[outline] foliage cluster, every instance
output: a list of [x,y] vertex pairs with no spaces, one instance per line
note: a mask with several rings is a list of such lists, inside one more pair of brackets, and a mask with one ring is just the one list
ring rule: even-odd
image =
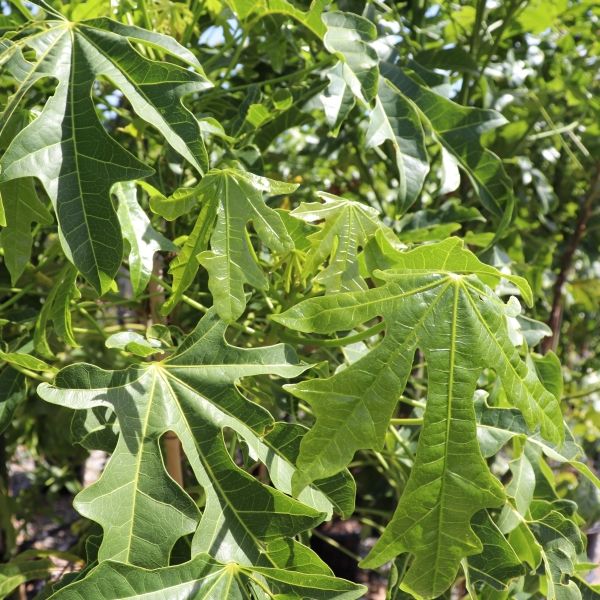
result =
[[[366,587],[339,576],[310,545],[323,539],[387,584],[387,598],[580,599],[599,596],[590,580],[586,533],[600,517],[600,482],[592,469],[599,453],[597,318],[600,294],[600,189],[597,6],[592,0],[432,2],[248,0],[80,2],[2,2],[0,156],[0,512],[0,597],[34,580],[38,599],[213,598],[344,599],[364,597]],[[40,511],[40,494],[52,499],[75,492],[74,548],[24,548],[26,522]],[[361,527],[362,545],[350,551],[327,536],[323,524],[350,518]],[[83,489],[78,473],[89,451],[111,454],[100,479]],[[28,488],[16,490],[10,465],[25,452],[36,461]],[[59,558],[76,568],[60,578],[55,573]]]

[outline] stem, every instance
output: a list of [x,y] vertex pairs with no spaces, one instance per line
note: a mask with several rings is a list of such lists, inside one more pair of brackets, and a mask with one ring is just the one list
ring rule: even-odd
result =
[[[480,32],[483,19],[483,15],[485,8],[486,0],[478,0],[476,10],[475,21],[471,35],[470,44],[470,54],[475,61],[477,61],[479,50]],[[459,96],[461,104],[467,105],[469,100],[471,77],[469,73],[465,73],[463,79]]]
[[562,256],[559,272],[553,288],[553,301],[548,324],[553,334],[542,341],[542,352],[546,353],[550,350],[556,350],[558,344],[563,311],[563,294],[565,285],[572,267],[574,256],[585,235],[588,223],[596,203],[600,198],[600,161],[596,166],[596,170],[591,187],[580,207],[575,230]]
[[339,551],[352,559],[358,563],[361,559],[361,558],[343,546],[337,541],[323,534],[316,529],[314,529],[311,534],[335,548]]
[[[182,463],[182,453],[181,444],[179,439],[174,432],[168,431],[164,437],[164,444],[166,468],[171,478],[183,488],[184,485]],[[162,280],[161,276],[162,272],[162,257],[155,255],[153,263],[152,276],[149,285],[149,291],[151,294],[149,301],[150,320],[154,323],[163,323],[166,321],[161,316],[159,307],[163,305],[165,301],[164,289],[161,285]]]
[[301,344],[310,345],[314,345],[322,347],[334,347],[345,346],[371,337],[385,329],[385,322],[381,321],[373,326],[361,332],[342,338],[327,339],[309,338],[305,338],[285,332],[284,336],[288,341]]
[[564,395],[562,399],[564,400],[568,400],[580,398],[599,392],[600,392],[600,386],[595,386],[597,387],[592,387],[578,391],[568,395]]
[[391,425],[407,426],[419,426],[423,424],[424,418],[393,418],[389,421]]
[[52,377],[45,377],[34,372],[26,368],[13,363],[9,366],[15,370],[32,379],[42,382],[47,383],[52,381]]
[[291,78],[299,77],[317,70],[332,63],[334,58],[329,57],[301,70],[290,73],[266,80],[262,81],[257,81],[228,88],[228,89],[217,87],[203,93],[203,99],[210,98],[216,95],[229,94],[247,89],[254,86],[261,86],[269,85],[286,81]]
[[426,402],[411,399],[404,396],[401,396],[399,400],[404,403],[414,407],[425,409],[426,407]]

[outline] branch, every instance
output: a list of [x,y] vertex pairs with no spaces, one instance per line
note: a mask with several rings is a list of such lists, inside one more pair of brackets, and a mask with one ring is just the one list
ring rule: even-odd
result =
[[553,301],[548,324],[553,334],[545,338],[541,345],[543,353],[557,348],[562,320],[563,306],[563,292],[573,261],[574,256],[584,236],[595,204],[600,198],[600,163],[598,163],[591,187],[587,195],[581,204],[575,229],[562,257],[559,272],[553,288]]

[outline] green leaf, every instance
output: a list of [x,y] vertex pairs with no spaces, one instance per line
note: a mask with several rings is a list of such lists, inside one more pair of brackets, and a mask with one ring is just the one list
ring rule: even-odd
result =
[[374,101],[374,106],[369,115],[369,125],[365,139],[367,147],[375,147],[390,139],[394,149],[400,182],[399,195],[402,213],[417,199],[429,169],[423,131],[417,111],[410,101],[395,92],[393,87],[379,76],[379,60],[372,42],[378,37],[375,25],[363,17],[351,13],[331,12],[323,16],[328,28],[324,40],[326,48],[343,60],[327,72],[330,83],[325,94],[320,96],[328,122],[336,131],[354,105],[354,97],[366,108]]
[[0,565],[0,598],[4,598],[9,597],[11,593],[24,583],[28,581],[43,579],[47,579],[50,575],[53,564],[49,559],[38,559],[30,560],[17,556],[9,562],[4,564]]
[[4,361],[11,365],[21,367],[35,371],[50,371],[53,369],[49,365],[42,360],[28,354],[20,352],[6,352],[0,351],[0,360]]
[[[264,442],[262,437],[274,425],[270,413],[241,396],[235,387],[240,378],[266,373],[287,376],[299,375],[306,367],[297,365],[294,355],[282,345],[253,349],[241,349],[227,344],[223,338],[226,326],[211,310],[171,357],[162,362],[144,363],[122,371],[106,371],[84,363],[67,367],[58,374],[54,386],[42,384],[37,392],[48,401],[75,409],[109,407],[115,411],[120,431],[118,443],[100,480],[76,496],[75,506],[85,516],[101,524],[105,532],[98,560],[115,560],[147,567],[166,566],[173,545],[181,536],[195,531],[191,552],[207,552],[218,560],[271,567],[276,565],[269,549],[274,542],[282,542],[322,521],[324,514],[318,507],[331,507],[324,492],[316,485],[302,499],[318,508],[312,508],[260,483],[234,464],[227,451],[221,429],[230,428],[266,459],[266,467],[278,470],[272,476],[273,482],[289,489],[294,471],[293,464],[282,470],[285,452],[274,453],[272,440]],[[160,450],[160,438],[168,431],[173,431],[178,437],[196,478],[204,490],[206,500],[199,526],[197,508],[190,498],[166,473]]]
[[381,78],[379,81],[378,94],[375,100],[375,106],[369,117],[369,125],[366,133],[365,142],[367,147],[378,147],[386,140],[390,140],[394,149],[399,176],[399,209],[402,214],[417,200],[429,170],[429,164],[424,135],[418,112],[413,103],[397,91],[388,79]]
[[52,358],[54,354],[48,342],[47,336],[49,323],[52,322],[56,335],[64,339],[66,343],[74,347],[78,346],[72,329],[71,308],[71,301],[80,297],[80,293],[76,285],[77,271],[72,265],[67,263],[56,276],[56,283],[47,297],[35,325],[33,343],[36,352],[47,358]]
[[[180,207],[188,204],[187,198],[193,198],[194,203],[200,201],[202,205],[197,219],[192,230],[180,249],[178,254],[170,263],[169,272],[172,276],[172,293],[161,309],[162,315],[168,315],[178,303],[187,289],[193,282],[199,269],[198,256],[207,249],[217,215],[218,198],[214,193],[214,181],[206,176],[196,188],[173,194],[179,199],[187,199],[177,203]],[[168,209],[171,214],[176,214],[179,209],[175,209],[171,202]]]
[[464,243],[460,238],[451,237],[441,242],[422,246],[412,251],[400,251],[392,245],[387,237],[379,234],[368,244],[364,254],[365,260],[365,269],[370,273],[377,269],[382,270],[393,268],[400,270],[404,269],[423,274],[433,272],[463,274],[474,274],[486,285],[493,288],[503,279],[510,282],[517,288],[527,305],[533,306],[533,297],[531,289],[526,279],[522,277],[502,272],[494,267],[482,262],[471,252],[464,249]]
[[457,160],[459,166],[468,176],[481,201],[487,210],[499,219],[502,229],[510,222],[515,202],[510,179],[504,170],[501,160],[494,153],[482,147],[480,139],[483,132],[502,125],[507,121],[496,111],[461,106],[437,94],[426,86],[422,85],[406,74],[398,66],[388,63],[381,63],[381,73],[399,93],[411,100],[418,110],[435,139]]
[[519,525],[520,521],[519,515],[525,517],[528,513],[531,502],[534,494],[536,479],[534,470],[530,462],[524,452],[520,456],[509,463],[509,467],[512,474],[512,478],[510,482],[506,487],[507,495],[513,499],[516,515],[512,506],[505,506],[498,520],[498,526],[502,533],[508,533],[514,529]]
[[118,208],[117,213],[124,239],[129,243],[129,265],[130,277],[134,293],[136,297],[143,293],[151,277],[153,265],[154,253],[160,251],[177,251],[176,246],[153,228],[148,217],[138,203],[136,186],[134,182],[116,184],[113,191],[118,201]]
[[386,326],[384,339],[367,355],[330,378],[309,380],[289,387],[296,396],[311,403],[317,422],[304,438],[297,464],[301,472],[295,478],[298,489],[314,479],[330,475],[349,463],[355,451],[362,448],[382,448],[389,421],[412,368],[415,349],[421,347],[428,365],[428,399],[414,467],[391,523],[362,565],[373,568],[406,551],[416,555],[401,588],[430,599],[446,590],[453,581],[462,557],[481,552],[481,544],[469,526],[472,515],[481,509],[500,505],[505,497],[498,481],[490,474],[478,447],[473,397],[479,375],[485,367],[494,369],[510,402],[520,409],[530,430],[540,427],[542,435],[558,444],[563,439],[562,419],[558,402],[540,383],[534,371],[527,368],[509,339],[504,304],[469,271],[496,278],[502,274],[478,261],[475,256],[451,240],[402,253],[401,269],[375,273],[385,283],[379,288],[306,300],[273,319],[299,331],[327,333],[349,330],[376,317],[383,317]]
[[511,182],[497,157],[481,145],[480,138],[484,131],[502,125],[506,120],[495,111],[461,106],[433,91],[392,62],[380,61],[373,44],[377,37],[376,26],[368,20],[355,14],[332,11],[323,17],[328,29],[324,39],[325,47],[343,61],[342,68],[334,67],[328,74],[330,81],[327,93],[321,97],[328,121],[336,131],[352,107],[349,90],[360,103],[369,109],[369,126],[366,137],[367,146],[375,147],[390,139],[394,148],[400,183],[398,196],[400,212],[404,212],[413,204],[420,194],[429,166],[422,123],[444,150],[455,158],[460,168],[465,171],[486,209],[500,220],[499,236],[510,221],[514,205]]
[[578,557],[584,550],[584,545],[581,533],[575,522],[556,509],[556,503],[538,500],[533,503],[531,512],[533,519],[528,525],[541,547],[541,554],[544,567],[547,577],[547,600],[581,600],[581,593],[574,581],[568,581],[568,576],[575,576],[575,566],[578,561]]
[[498,590],[505,590],[510,580],[521,575],[525,574],[525,568],[515,551],[486,511],[482,511],[474,516],[472,523],[473,529],[483,545],[483,553],[467,558],[470,580],[475,581],[481,581]]
[[317,36],[322,38],[325,32],[325,28],[321,19],[323,10],[327,4],[327,0],[312,0],[307,11],[302,11],[287,0],[225,0],[240,19],[245,20],[251,16],[261,18],[274,14],[280,14],[291,17],[305,26]]
[[23,375],[10,367],[6,366],[0,372],[0,434],[4,432],[11,423],[14,412],[16,408],[26,397],[25,379]]
[[51,596],[52,600],[86,600],[97,597],[106,600],[122,600],[142,598],[174,598],[189,600],[213,599],[242,600],[252,598],[279,598],[288,600],[309,598],[317,600],[352,600],[360,598],[365,592],[365,587],[327,575],[300,573],[281,568],[247,567],[233,563],[221,564],[205,554],[200,554],[187,563],[171,567],[150,571],[135,567],[111,562],[103,563],[82,580],[70,585]]
[[377,39],[377,28],[369,20],[355,14],[333,11],[323,14],[323,21],[327,27],[327,31],[324,37],[324,44],[328,51],[337,55],[343,60],[342,75],[352,93],[364,103],[369,103],[376,97],[379,73],[377,68],[378,62],[377,52],[369,43]]
[[450,70],[460,72],[469,72],[477,75],[479,67],[477,63],[471,55],[460,46],[448,47],[423,50],[416,54],[415,59],[420,65],[431,70],[438,69]]
[[[190,64],[191,53],[169,38],[104,18],[74,23],[65,20],[47,21],[42,31],[23,38],[11,46],[8,67],[18,80],[19,88],[9,102],[0,122],[1,132],[9,126],[18,105],[35,82],[50,77],[59,80],[54,95],[49,98],[39,116],[15,136],[0,161],[2,182],[24,177],[37,177],[43,184],[54,205],[65,253],[100,294],[109,288],[122,259],[122,242],[118,219],[109,197],[112,184],[148,176],[153,172],[108,135],[98,119],[91,94],[94,83],[100,76],[107,78],[123,92],[137,114],[155,126],[164,136],[169,144],[201,172],[206,170],[208,161],[197,120],[181,102],[185,95],[203,90],[209,85],[202,73],[167,62],[151,61],[135,50],[131,42],[140,42],[174,55]],[[22,52],[25,48],[32,48],[37,55],[33,63],[25,61]]]
[[563,442],[560,446],[542,438],[538,433],[532,435],[521,413],[514,409],[483,408],[481,404],[475,406],[478,413],[478,436],[484,456],[488,457],[495,454],[511,439],[517,435],[528,443],[540,449],[550,460],[571,465],[596,487],[600,490],[600,480],[589,467],[578,459],[583,457],[583,451],[577,443],[567,426],[563,424],[564,428]]
[[4,228],[0,233],[0,245],[4,251],[4,260],[14,286],[23,273],[30,258],[33,244],[33,239],[31,228],[33,221],[42,225],[48,225],[52,223],[52,216],[36,194],[32,178],[22,178],[0,184],[0,195],[4,204],[5,218]]
[[[248,237],[247,225],[250,221],[259,238],[271,250],[281,253],[293,249],[293,243],[278,213],[266,205],[263,199],[263,193],[276,194],[292,193],[298,185],[279,182],[234,169],[212,170],[205,176],[197,187],[185,192],[194,195],[202,205],[200,216],[177,260],[172,263],[171,270],[173,277],[173,295],[164,306],[163,313],[168,315],[183,292],[192,282],[198,268],[194,260],[195,256],[209,274],[209,287],[219,314],[225,321],[233,321],[241,315],[246,305],[244,285],[248,284],[259,289],[266,289],[268,284],[266,277],[258,264]],[[210,251],[204,249],[210,234]],[[211,226],[216,212],[216,224],[211,234]]]
[[148,340],[138,333],[131,331],[126,331],[113,334],[107,338],[105,344],[107,348],[118,348],[134,354],[141,357],[146,357],[161,351],[161,344],[156,340]]
[[324,110],[326,121],[331,128],[334,135],[338,134],[341,125],[355,105],[355,97],[344,76],[344,72],[347,67],[344,62],[339,62],[325,72],[329,82],[327,88],[318,96]]
[[316,193],[325,202],[321,203],[303,203],[289,214],[308,223],[324,222],[319,230],[307,237],[311,246],[307,253],[305,268],[305,274],[315,273],[320,266],[328,260],[328,266],[314,278],[314,281],[322,284],[328,293],[366,289],[367,285],[359,273],[358,253],[379,230],[386,231],[393,235],[380,221],[376,210],[364,204],[323,192]]

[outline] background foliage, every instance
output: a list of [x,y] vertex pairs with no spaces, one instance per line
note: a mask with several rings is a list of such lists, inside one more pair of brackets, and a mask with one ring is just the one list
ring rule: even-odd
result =
[[[596,524],[600,517],[598,482],[600,375],[597,328],[600,293],[600,190],[597,2],[583,0],[426,2],[264,0],[32,2],[1,2],[0,233],[0,596],[48,598],[281,598],[595,598]],[[94,461],[111,455],[100,478],[89,475]]]

